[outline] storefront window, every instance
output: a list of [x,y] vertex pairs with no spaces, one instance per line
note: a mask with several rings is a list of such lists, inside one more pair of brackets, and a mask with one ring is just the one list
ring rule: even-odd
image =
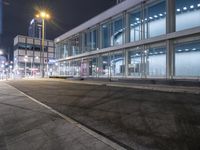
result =
[[200,74],[200,39],[196,40],[196,39],[192,41],[186,41],[180,42],[182,41],[177,41],[175,44],[175,75],[178,76],[182,76],[186,77],[191,76],[191,77],[198,76],[199,78]]
[[186,29],[195,27],[200,26],[200,0],[176,0],[176,31],[178,31]]
[[146,74],[147,76],[158,77],[162,77],[166,76],[166,47],[164,46],[159,46],[161,44],[157,44],[159,45],[157,46],[151,45],[150,48],[148,48],[144,51],[145,55],[145,64]]
[[125,71],[124,51],[119,51],[121,52],[116,52],[112,53],[111,58],[111,76],[123,76]]
[[94,56],[93,58],[89,59],[89,76],[93,77],[97,77],[97,58]]
[[97,69],[99,77],[109,77],[110,73],[110,63],[109,54],[102,54],[104,55],[100,55],[98,59],[98,65],[99,65]]
[[141,52],[141,50],[139,48],[135,48],[128,51],[128,75],[131,76],[141,76],[141,67],[142,69],[141,64],[141,58],[142,60],[141,55],[142,57]]

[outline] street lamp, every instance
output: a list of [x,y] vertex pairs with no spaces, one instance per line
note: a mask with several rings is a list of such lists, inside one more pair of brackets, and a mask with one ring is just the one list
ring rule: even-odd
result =
[[42,19],[42,59],[41,59],[42,61],[41,65],[42,64],[40,68],[40,72],[42,72],[42,79],[44,76],[44,35],[45,21],[46,20],[50,19],[50,15],[45,11],[41,11],[40,13],[36,15],[36,18],[38,18]]

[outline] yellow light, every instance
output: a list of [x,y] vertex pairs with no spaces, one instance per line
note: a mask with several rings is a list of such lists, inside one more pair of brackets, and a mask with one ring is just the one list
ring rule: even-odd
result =
[[44,18],[45,18],[46,14],[43,10],[40,14],[41,17]]
[[46,14],[46,18],[49,19],[50,17],[50,15],[48,14]]
[[39,18],[41,16],[38,14],[37,13],[36,18]]

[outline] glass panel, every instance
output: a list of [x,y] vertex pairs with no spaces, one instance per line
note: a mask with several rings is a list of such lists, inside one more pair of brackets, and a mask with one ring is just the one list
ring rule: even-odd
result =
[[149,76],[157,76],[161,77],[166,76],[166,47],[162,47],[164,46],[160,47],[154,47],[150,48],[145,51],[146,53],[145,61],[146,69],[146,75]]
[[110,67],[110,62],[109,55],[107,54],[103,54],[105,55],[100,55],[98,59],[98,61],[99,67],[97,69],[99,77],[109,77],[110,72],[110,68],[109,65]]
[[94,30],[90,31],[90,35],[91,47],[90,46],[91,50],[96,50],[97,48],[97,30],[96,29],[92,29]]
[[200,76],[200,44],[200,40],[195,40],[195,41],[180,43],[175,44],[175,75],[178,76]]
[[152,37],[162,35],[166,33],[166,1],[164,0],[160,0],[162,1],[156,1],[156,2],[151,4],[148,6],[147,7],[145,11],[145,20],[144,18],[145,24],[145,33],[148,34],[144,36],[148,38]]
[[134,11],[129,14],[129,19],[130,35],[130,42],[137,41],[137,40],[141,40],[141,26],[142,28],[141,23],[141,12],[139,11]]
[[110,28],[109,23],[104,23],[106,24],[101,25],[101,29],[102,39],[102,48],[105,48],[110,46]]
[[176,31],[178,31],[186,29],[195,27],[200,26],[200,0],[176,0]]
[[80,41],[79,40],[79,36],[78,35],[74,37],[70,39],[69,38],[69,43],[71,54],[70,52],[71,56],[73,56],[77,55],[81,53],[80,48],[80,44],[79,46]]
[[124,74],[125,67],[124,62],[124,52],[122,51],[118,52],[115,52],[115,53],[111,55],[111,76],[123,76]]
[[76,77],[80,76],[80,71],[81,61],[80,60],[76,60],[76,62],[75,60],[73,64],[74,70],[74,76],[78,76]]
[[141,67],[142,69],[141,65],[142,61],[141,63],[141,58],[142,54],[141,56],[141,51],[137,49],[133,49],[133,50],[128,51],[128,75],[131,76],[141,76]]
[[123,43],[123,38],[124,34],[123,30],[124,32],[123,27],[123,21],[122,17],[115,19],[112,23],[112,27],[111,42],[111,46],[120,45]]
[[89,76],[93,77],[97,77],[97,58],[94,56],[95,57],[88,60],[89,62]]

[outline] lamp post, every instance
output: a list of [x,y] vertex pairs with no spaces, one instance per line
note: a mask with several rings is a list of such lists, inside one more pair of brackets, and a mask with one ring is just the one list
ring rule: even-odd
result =
[[42,72],[42,79],[44,76],[44,36],[45,24],[45,20],[46,20],[50,19],[50,15],[46,12],[45,11],[41,11],[40,13],[36,15],[36,18],[38,18],[42,19],[42,55],[41,59],[42,63],[41,62],[40,72]]

